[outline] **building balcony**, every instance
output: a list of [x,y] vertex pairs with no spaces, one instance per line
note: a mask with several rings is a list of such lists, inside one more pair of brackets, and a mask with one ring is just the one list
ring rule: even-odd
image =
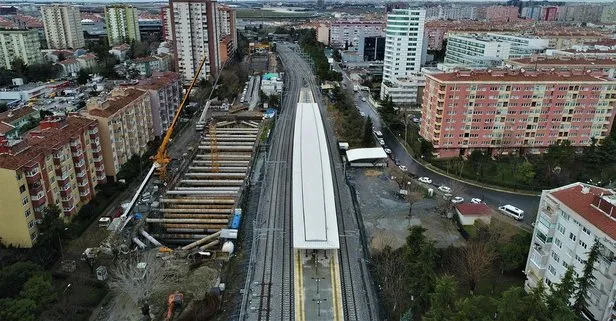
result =
[[74,140],[70,142],[70,146],[71,148],[75,147],[79,147],[81,144],[82,143],[78,140]]
[[26,181],[29,183],[27,184],[32,184],[39,183],[41,180],[41,175],[37,168],[33,171],[27,172],[25,173]]
[[74,204],[71,204],[73,205],[67,207],[63,207],[63,211],[65,216],[70,216],[74,214],[75,214],[75,209],[76,209]]
[[98,127],[96,127],[88,130],[88,134],[91,136],[98,134]]
[[98,143],[92,143],[91,145],[91,149],[93,153],[97,153],[101,151],[101,145]]
[[76,176],[78,181],[79,181],[85,178],[83,177],[86,177],[86,173],[87,174],[85,170],[81,170],[81,171],[76,172]]
[[78,150],[72,151],[72,156],[75,157],[81,157],[79,156],[83,155],[83,151],[80,149],[76,149]]
[[96,176],[97,181],[99,184],[103,184],[106,183],[106,177],[103,173],[103,175],[100,175]]
[[84,200],[89,198],[90,193],[89,189],[87,189],[84,191],[79,193],[81,199]]
[[32,207],[35,208],[42,207],[46,202],[46,195],[43,193],[42,197],[39,198],[38,195],[36,199],[33,197],[31,199]]
[[537,268],[541,270],[545,270],[547,267],[547,263],[549,256],[549,251],[543,248],[544,247],[540,245],[536,243],[534,243],[532,249],[530,253],[530,262]]
[[98,166],[94,168],[96,169],[95,170],[97,174],[100,173],[104,173],[104,166]]
[[85,165],[86,164],[84,159],[82,158],[81,157],[77,163],[74,163],[74,167],[77,168],[83,168]]
[[98,155],[98,156],[93,157],[93,161],[96,163],[99,163],[103,161],[103,159],[102,155]]
[[45,198],[45,194],[43,189],[42,186],[38,186],[36,191],[30,190],[31,200],[34,201],[38,201]]
[[67,203],[72,202],[73,198],[72,194],[68,194],[67,196],[61,198],[61,200],[63,203]]
[[29,188],[29,192],[32,198],[34,198],[34,196],[40,193],[44,193],[44,188],[42,184],[38,182],[31,185],[29,184],[28,186]]

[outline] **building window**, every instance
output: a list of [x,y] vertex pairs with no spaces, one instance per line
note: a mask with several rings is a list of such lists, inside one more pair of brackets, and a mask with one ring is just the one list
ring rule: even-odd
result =
[[556,272],[555,268],[551,265],[549,265],[548,270],[552,275],[556,276]]
[[35,221],[33,220],[28,223],[28,228],[31,229],[34,227],[35,223]]
[[585,249],[587,249],[587,244],[584,242],[580,240],[578,243],[579,243],[579,245]]
[[19,187],[20,193],[24,193],[26,190],[26,189],[25,185],[22,185]]
[[563,211],[561,211],[561,216],[564,220],[569,221],[570,217],[571,216]]
[[562,248],[562,244],[561,240],[560,240],[557,238],[555,238],[554,243],[558,248]]
[[564,227],[565,226],[562,226],[559,222],[558,225],[558,230],[561,234],[565,235],[566,231]]
[[29,209],[28,208],[25,212],[25,217],[29,217],[31,214],[31,210]]
[[555,262],[560,262],[560,258],[556,253],[552,252],[552,257]]
[[28,198],[27,196],[22,199],[22,204],[24,205],[28,204]]
[[572,241],[574,241],[575,243],[576,239],[576,235],[574,235],[571,231],[569,237]]
[[582,229],[584,233],[585,233],[589,236],[591,236],[591,234],[589,230],[585,227],[582,228]]
[[552,282],[549,278],[545,278],[545,281],[546,285],[551,286]]

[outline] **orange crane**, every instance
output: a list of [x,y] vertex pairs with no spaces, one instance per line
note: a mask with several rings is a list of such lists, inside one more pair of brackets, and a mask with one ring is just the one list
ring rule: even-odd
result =
[[168,298],[167,302],[168,308],[167,310],[166,321],[170,321],[173,315],[174,310],[177,309],[181,308],[182,304],[183,304],[184,294],[178,291],[174,293],[169,295]]
[[168,155],[167,149],[173,132],[183,110],[189,98],[191,92],[198,79],[202,69],[207,59],[207,55],[204,55],[192,80],[184,96],[164,137],[156,153],[152,158],[158,174],[163,180],[166,178],[167,170],[167,166],[171,159]]

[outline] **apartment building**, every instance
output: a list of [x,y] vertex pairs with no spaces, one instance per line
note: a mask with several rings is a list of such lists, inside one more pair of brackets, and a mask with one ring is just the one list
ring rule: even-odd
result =
[[336,22],[332,22],[329,29],[329,33],[330,37],[329,42],[332,47],[341,48],[351,47],[349,49],[357,48],[359,44],[359,39],[374,36],[383,36],[384,32],[384,26],[382,22],[378,21],[338,21]]
[[219,44],[219,57],[221,66],[225,64],[235,53],[237,49],[236,13],[234,9],[224,5],[216,5],[217,15],[216,19],[217,23],[216,30],[218,34]]
[[473,6],[453,4],[444,6],[442,5],[434,6],[426,8],[426,20],[464,20],[466,19],[473,20],[477,18],[477,8]]
[[0,180],[4,186],[0,197],[0,232],[2,244],[24,247],[30,247],[35,243],[38,236],[36,221],[42,219],[43,211],[48,205],[56,204],[62,211],[62,216],[68,219],[78,212],[80,208],[94,197],[97,185],[106,182],[99,135],[96,121],[79,116],[54,116],[42,120],[39,126],[20,139],[10,139],[0,134]]
[[135,155],[143,155],[147,150],[147,143],[154,139],[154,135],[150,95],[147,91],[133,88],[124,89],[116,88],[107,96],[91,98],[86,105],[87,110],[81,113],[85,116],[97,120],[99,129],[101,133],[101,141],[106,176],[115,179],[122,165]]
[[409,9],[394,9],[387,15],[387,20],[384,63],[383,66],[383,80],[381,86],[381,100],[390,97],[394,103],[401,104],[409,104],[416,103],[420,88],[424,83],[424,79],[421,73],[421,66],[425,61],[427,48],[424,38],[425,10]]
[[483,33],[479,34],[460,34],[452,35],[448,38],[448,42],[446,50],[446,55],[444,60],[445,64],[468,67],[491,67],[500,66],[505,59],[523,57],[528,56],[542,52],[547,48],[549,41],[538,37],[489,33]]
[[177,70],[180,74],[184,83],[190,82],[196,72],[201,61],[205,56],[205,63],[199,75],[199,79],[206,79],[213,75],[217,75],[221,66],[219,50],[219,34],[217,31],[217,15],[216,2],[209,0],[171,0],[170,4],[172,15],[172,20],[173,37],[175,44]]
[[529,33],[542,39],[546,39],[549,41],[548,46],[549,49],[564,50],[574,46],[592,42],[597,42],[602,40],[608,38],[608,35],[600,32],[587,30],[579,30],[579,31],[567,29],[562,30],[557,29],[553,30],[539,30]]
[[11,63],[14,59],[19,58],[27,65],[42,62],[42,55],[40,49],[40,44],[38,31],[34,29],[0,29],[0,68],[12,69]]
[[572,146],[589,146],[594,138],[600,143],[609,135],[614,119],[614,107],[616,103],[616,80],[605,77],[602,71],[573,70],[569,71],[512,70],[489,70],[485,71],[461,71],[449,73],[427,74],[423,96],[422,113],[423,118],[419,134],[434,145],[436,157],[455,157],[469,154],[475,150],[487,151],[492,154],[518,153],[522,150],[532,153],[539,153],[553,144],[568,140]]
[[595,279],[588,292],[586,313],[590,320],[614,320],[616,293],[616,224],[616,193],[612,190],[601,188],[580,183],[574,183],[565,186],[542,192],[531,244],[525,270],[526,278],[525,287],[528,292],[542,281],[548,286],[560,281],[569,267],[573,268],[574,276],[581,275],[591,248],[596,241],[601,245],[600,253],[593,272]]
[[162,37],[164,41],[173,41],[173,31],[172,27],[171,10],[170,6],[163,6],[161,9],[160,18],[161,16],[162,32]]
[[593,23],[599,22],[603,12],[604,5],[600,4],[581,4],[573,3],[570,5],[560,6],[558,12],[558,20],[561,21]]
[[607,5],[602,9],[602,13],[599,19],[601,23],[609,24],[613,24],[616,23],[616,5]]
[[141,41],[138,23],[138,11],[135,7],[128,5],[112,5],[105,7],[105,19],[107,36],[110,47],[112,46],[133,41]]
[[552,69],[560,71],[568,71],[576,69],[583,70],[595,70],[602,71],[607,78],[616,78],[616,56],[608,58],[584,57],[554,56],[533,56],[524,58],[510,59],[505,62],[506,66],[517,69],[541,69],[548,70]]
[[513,21],[518,19],[518,8],[515,6],[510,6],[492,5],[494,6],[483,7],[477,9],[477,19],[485,19],[491,21]]
[[50,5],[41,7],[42,16],[47,44],[49,49],[64,49],[68,48],[75,49],[84,47],[85,43],[79,8],[74,6],[66,5]]
[[169,127],[180,103],[182,92],[182,86],[178,74],[171,72],[162,72],[160,73],[154,73],[150,78],[140,81],[136,88],[146,90],[150,96],[152,118],[154,135],[160,137],[164,134]]

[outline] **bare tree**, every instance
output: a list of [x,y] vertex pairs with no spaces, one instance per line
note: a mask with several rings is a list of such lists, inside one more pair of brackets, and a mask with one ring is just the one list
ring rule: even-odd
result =
[[400,250],[393,250],[388,245],[374,256],[375,267],[378,273],[383,293],[393,314],[402,314],[401,308],[405,308],[400,306],[406,303],[402,300],[405,297],[400,294],[405,293],[407,286],[404,278],[406,274],[406,265],[404,261],[404,257]]
[[142,308],[150,296],[154,293],[164,288],[166,282],[169,278],[165,268],[165,262],[161,259],[156,257],[156,252],[148,252],[144,253],[138,253],[118,261],[115,266],[111,269],[110,287],[116,291],[126,295],[136,304]]
[[458,249],[458,253],[452,257],[452,266],[462,279],[468,284],[471,294],[475,291],[477,284],[486,277],[493,271],[492,267],[497,257],[497,254],[493,245],[489,243],[475,240],[470,240],[465,246]]

